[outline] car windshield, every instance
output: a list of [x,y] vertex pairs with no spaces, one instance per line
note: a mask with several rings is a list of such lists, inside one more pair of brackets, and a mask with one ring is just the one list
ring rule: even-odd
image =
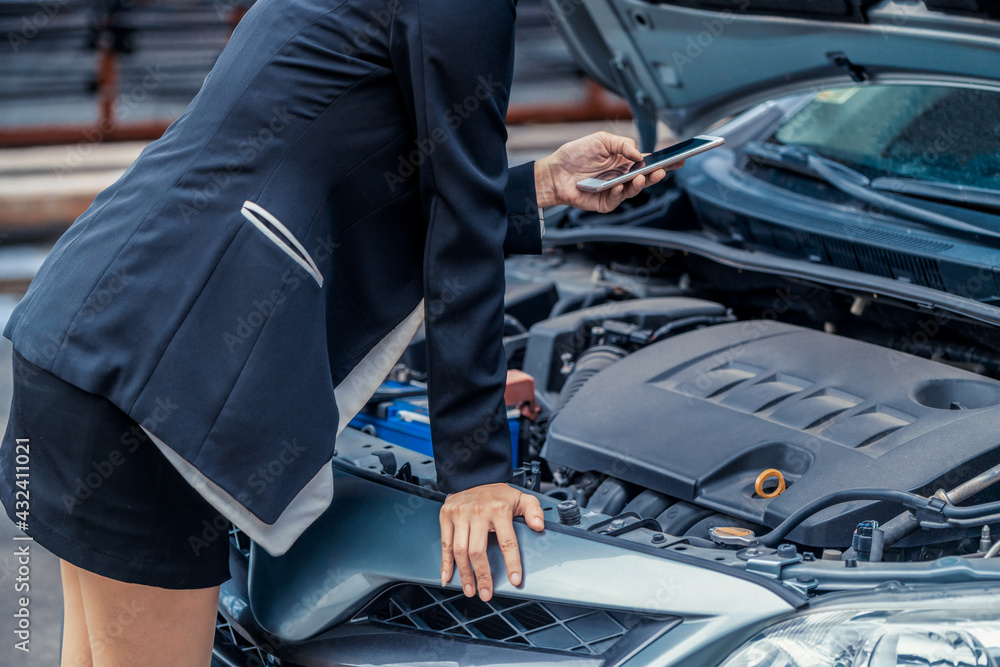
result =
[[805,146],[826,157],[839,161],[872,177],[892,176],[1000,190],[1000,93],[978,89],[935,86],[877,85],[831,89],[821,92],[783,124],[774,139],[781,144]]

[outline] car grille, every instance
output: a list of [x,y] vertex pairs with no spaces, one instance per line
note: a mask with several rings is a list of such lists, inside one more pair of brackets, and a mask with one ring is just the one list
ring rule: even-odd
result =
[[395,587],[385,592],[368,607],[366,620],[373,623],[407,628],[468,639],[496,642],[511,645],[590,655],[600,655],[607,651],[633,627],[649,617],[638,614],[496,596],[487,602],[474,598],[466,598],[460,591],[408,584]]
[[217,618],[212,667],[269,667],[281,664],[275,658],[241,636],[222,615],[218,613]]
[[229,535],[231,544],[237,548],[244,557],[249,558],[250,554],[250,546],[251,542],[249,538],[233,524],[230,524]]

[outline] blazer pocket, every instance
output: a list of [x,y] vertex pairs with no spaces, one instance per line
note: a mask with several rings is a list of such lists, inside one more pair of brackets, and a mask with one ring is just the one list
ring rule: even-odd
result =
[[249,200],[245,201],[241,210],[242,215],[249,221],[280,249],[288,255],[313,277],[319,286],[323,287],[323,277],[316,263],[296,237],[291,233],[289,229],[267,210],[255,203]]

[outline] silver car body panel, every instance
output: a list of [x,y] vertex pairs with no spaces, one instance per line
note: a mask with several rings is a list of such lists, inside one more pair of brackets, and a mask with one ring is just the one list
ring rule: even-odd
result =
[[[441,503],[437,495],[408,492],[405,485],[383,483],[353,473],[345,466],[334,471],[337,491],[330,509],[282,556],[275,558],[256,546],[252,548],[249,581],[249,602],[261,628],[284,641],[301,641],[348,619],[386,587],[400,583],[440,585],[440,543],[438,515]],[[514,525],[520,544],[525,575],[523,585],[515,588],[502,576],[495,579],[496,595],[650,614],[666,614],[694,622],[691,634],[674,646],[670,655],[692,655],[725,635],[794,611],[806,599],[765,579],[757,581],[740,570],[719,566],[713,568],[682,554],[643,550],[630,542],[595,539],[585,531],[552,526],[539,535],[519,521]],[[338,441],[338,455],[367,444],[384,447],[384,441],[347,428]],[[494,541],[488,553],[493,572],[505,572],[502,555]],[[539,496],[548,513],[555,515],[553,499]],[[460,583],[457,573],[448,587],[458,590]]]

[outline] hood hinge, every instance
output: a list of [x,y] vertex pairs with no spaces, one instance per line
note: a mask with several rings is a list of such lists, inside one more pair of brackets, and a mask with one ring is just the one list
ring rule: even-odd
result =
[[855,82],[859,83],[863,83],[867,81],[869,77],[864,67],[855,64],[842,52],[831,52],[826,55],[834,64],[848,73]]

